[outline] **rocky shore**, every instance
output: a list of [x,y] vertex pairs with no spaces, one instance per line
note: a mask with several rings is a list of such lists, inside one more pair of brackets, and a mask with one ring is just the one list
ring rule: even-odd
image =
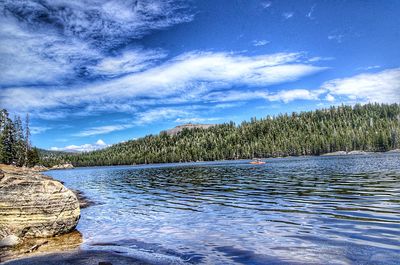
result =
[[[32,239],[53,237],[74,231],[80,217],[80,204],[75,193],[64,186],[62,183],[40,173],[35,169],[21,168],[5,165],[0,165],[0,262],[6,259],[20,246]],[[27,251],[34,251],[34,248]],[[40,247],[40,243],[36,248]]]
[[[320,156],[336,156],[353,155],[364,155],[373,154],[377,152],[370,152],[359,150],[354,150],[352,151],[339,151],[328,153],[323,154]],[[388,153],[394,152],[398,152],[398,150],[391,150],[393,151],[388,151]]]

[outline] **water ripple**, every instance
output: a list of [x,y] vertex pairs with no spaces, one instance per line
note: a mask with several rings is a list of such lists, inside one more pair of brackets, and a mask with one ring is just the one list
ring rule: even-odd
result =
[[[400,259],[400,154],[378,154],[376,155],[336,157],[316,157],[268,159],[267,164],[260,166],[249,165],[247,161],[118,167],[88,168],[49,172],[53,176],[65,182],[67,186],[82,190],[92,199],[101,203],[82,211],[82,218],[78,227],[84,236],[87,245],[103,242],[120,242],[124,240],[139,240],[173,250],[179,260],[208,264],[394,264]],[[128,253],[138,255],[134,246],[130,245]],[[161,255],[157,249],[150,249],[152,253]]]

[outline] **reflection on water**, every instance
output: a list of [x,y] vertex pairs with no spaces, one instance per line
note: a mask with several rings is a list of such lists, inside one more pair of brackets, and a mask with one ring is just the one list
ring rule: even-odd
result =
[[148,262],[152,262],[152,257],[157,257],[156,264],[166,256],[193,263],[233,264],[398,264],[400,254],[400,154],[378,154],[364,156],[287,158],[283,159],[269,159],[265,165],[251,165],[246,161],[119,167],[87,168],[48,172],[52,176],[63,181],[69,187],[82,190],[88,197],[99,204],[82,210],[82,217],[78,226],[85,240],[82,248],[94,249],[106,247],[131,255],[139,256]]

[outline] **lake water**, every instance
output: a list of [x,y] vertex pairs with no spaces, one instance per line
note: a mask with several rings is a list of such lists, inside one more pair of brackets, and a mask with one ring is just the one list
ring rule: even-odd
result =
[[156,264],[186,263],[203,264],[400,264],[400,153],[353,156],[284,158],[268,159],[266,165],[251,165],[246,161],[176,164],[139,166],[82,168],[47,172],[51,176],[64,182],[67,187],[80,190],[98,204],[82,210],[82,216],[77,228],[83,235],[82,249],[107,249]]

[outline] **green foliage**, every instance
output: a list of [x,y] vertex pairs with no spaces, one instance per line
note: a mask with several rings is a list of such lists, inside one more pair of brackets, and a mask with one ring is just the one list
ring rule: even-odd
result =
[[16,116],[14,119],[14,121],[10,119],[7,110],[3,109],[4,110],[0,110],[0,163],[9,164],[13,164],[19,166],[31,166],[36,165],[39,161],[39,154],[38,150],[32,148],[29,140],[30,136],[29,127],[29,116],[27,116],[24,129],[20,117]]
[[400,148],[400,104],[366,104],[368,105],[342,106],[300,113],[282,114],[275,117],[268,116],[259,120],[252,118],[250,122],[243,122],[237,126],[232,122],[214,126],[207,129],[185,129],[177,135],[168,135],[164,133],[157,135],[150,135],[139,139],[117,144],[102,150],[78,154],[62,153],[52,153],[42,154],[42,163],[49,165],[70,162],[75,166],[116,165],[197,161],[206,161],[228,159],[247,159],[257,157],[297,156],[302,155],[318,155],[330,152],[358,150],[371,151],[385,151]]
[[26,166],[31,167],[32,167],[39,164],[40,162],[40,158],[38,149],[35,147],[29,150],[28,151],[28,159],[27,157],[28,165]]

